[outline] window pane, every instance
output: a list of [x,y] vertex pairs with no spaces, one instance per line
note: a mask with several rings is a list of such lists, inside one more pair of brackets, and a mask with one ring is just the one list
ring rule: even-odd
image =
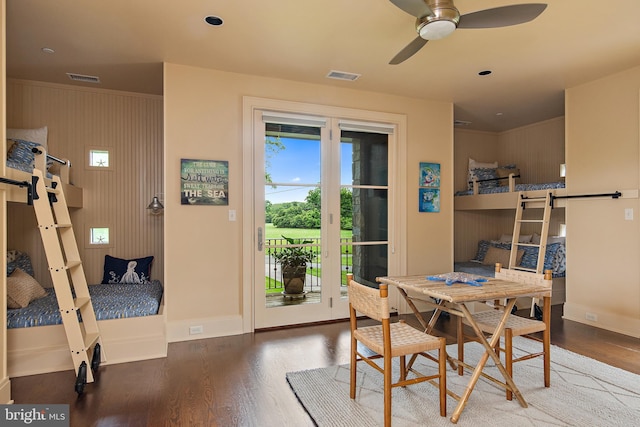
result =
[[109,167],[109,152],[102,150],[90,150],[90,166],[95,167],[105,167],[105,168]]
[[90,228],[90,244],[109,244],[109,228]]

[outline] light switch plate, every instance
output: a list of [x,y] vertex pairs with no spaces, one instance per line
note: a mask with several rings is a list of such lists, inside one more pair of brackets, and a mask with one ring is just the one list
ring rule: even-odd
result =
[[625,220],[630,220],[631,222],[634,218],[634,212],[633,208],[625,208]]

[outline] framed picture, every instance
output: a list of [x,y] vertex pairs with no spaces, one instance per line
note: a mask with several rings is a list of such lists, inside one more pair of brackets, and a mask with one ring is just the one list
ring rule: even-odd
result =
[[229,174],[228,161],[210,160],[181,159],[181,205],[216,205],[221,206],[229,204],[228,197],[228,188]]
[[434,163],[420,162],[420,182],[419,186],[421,187],[440,188],[440,163]]
[[419,188],[419,212],[440,212],[440,189],[428,188]]

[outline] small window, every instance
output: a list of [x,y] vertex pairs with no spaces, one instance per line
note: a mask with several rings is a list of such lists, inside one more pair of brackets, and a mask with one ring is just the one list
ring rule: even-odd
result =
[[102,244],[109,245],[109,228],[106,227],[102,228],[90,228],[90,244],[97,244],[104,245]]
[[89,165],[94,167],[109,168],[109,152],[105,150],[90,150],[89,159]]
[[112,236],[111,232],[113,228],[108,224],[103,223],[98,226],[88,226],[86,229],[85,248],[109,248],[114,247],[113,234]]
[[86,147],[85,152],[85,157],[87,160],[86,169],[91,170],[113,170],[113,163],[115,158],[114,149],[111,147]]

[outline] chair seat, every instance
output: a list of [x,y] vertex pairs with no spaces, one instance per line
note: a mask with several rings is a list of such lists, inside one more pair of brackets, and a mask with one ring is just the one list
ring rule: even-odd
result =
[[[390,323],[391,341],[391,356],[395,357],[433,350],[438,350],[440,347],[440,338],[425,333],[403,322]],[[383,334],[383,330],[381,326],[358,327],[354,332],[356,339],[373,351],[379,354],[383,354],[384,349]]]
[[[515,315],[510,315],[507,320],[505,327],[505,329],[511,329],[514,336],[519,336],[543,331],[547,328],[544,322]],[[492,333],[502,318],[503,312],[498,310],[488,310],[478,313],[472,315],[474,319],[482,331],[488,333]],[[464,318],[463,322],[468,325],[468,321]]]

